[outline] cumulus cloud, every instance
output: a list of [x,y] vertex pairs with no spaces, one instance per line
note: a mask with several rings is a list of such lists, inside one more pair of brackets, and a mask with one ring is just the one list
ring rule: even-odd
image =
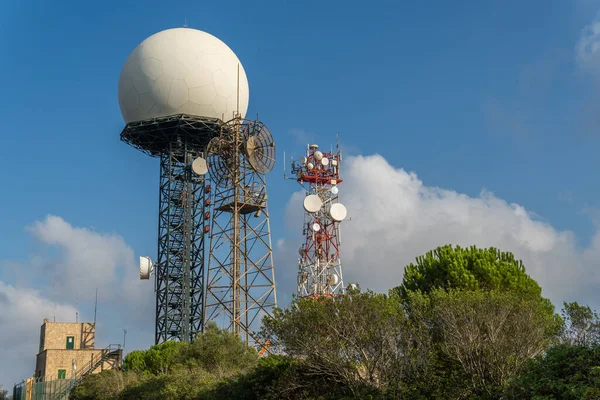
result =
[[[596,265],[600,257],[600,234],[595,235],[589,248],[580,248],[573,233],[569,231],[559,231],[518,204],[509,203],[484,190],[475,198],[449,190],[425,185],[415,174],[392,166],[381,155],[346,157],[344,170],[345,180],[340,188],[341,200],[347,207],[351,220],[342,224],[342,257],[345,283],[358,281],[363,287],[384,291],[401,283],[404,266],[414,261],[415,257],[441,245],[449,244],[465,246],[474,245],[482,247],[494,246],[506,251],[510,251],[523,260],[529,273],[542,285],[544,294],[558,305],[564,300],[575,299],[593,304],[595,291],[600,280]],[[287,205],[287,218],[299,228],[302,214],[301,195],[297,192]],[[295,252],[300,242],[298,238],[288,238],[277,248],[287,253],[289,259],[295,259]],[[293,282],[284,280],[291,287]],[[279,254],[278,259],[286,258]]]
[[18,288],[0,281],[0,335],[2,342],[0,349],[0,357],[3,361],[0,365],[0,376],[2,376],[2,383],[9,392],[12,384],[32,375],[35,368],[35,356],[38,352],[39,346],[39,330],[44,318],[63,320],[72,320],[75,314],[75,307],[67,304],[49,301],[36,290],[25,288]]
[[600,16],[597,16],[592,22],[584,27],[582,31],[579,39],[576,45],[576,60],[581,68],[595,75],[595,77],[600,79],[600,74],[599,70],[600,64]]
[[[75,300],[79,299],[80,311],[80,320],[93,320],[93,302],[98,288],[99,307],[96,343],[98,347],[122,342],[122,328],[128,328],[127,342],[139,348],[148,347],[153,341],[154,300],[152,283],[139,280],[137,263],[132,248],[119,235],[96,232],[90,229],[73,226],[58,216],[49,215],[44,220],[38,221],[26,228],[39,243],[34,254],[30,254],[30,262],[25,264],[3,263],[2,270],[6,271],[9,265],[18,267],[17,284],[11,285],[5,283],[10,274],[4,274],[0,284],[0,335],[2,342],[0,349],[0,360],[19,360],[16,364],[0,363],[0,376],[6,377],[1,383],[6,386],[29,376],[34,369],[39,340],[39,330],[44,318],[54,318],[58,321],[75,321]],[[24,276],[36,277],[28,282]],[[26,286],[35,285],[35,290]]]

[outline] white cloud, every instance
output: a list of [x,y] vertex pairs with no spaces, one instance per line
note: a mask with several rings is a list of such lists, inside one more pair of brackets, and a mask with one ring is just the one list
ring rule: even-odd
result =
[[592,22],[584,27],[582,31],[579,39],[576,45],[576,60],[581,68],[595,75],[596,78],[600,78],[600,16],[597,16]]
[[[152,282],[139,280],[138,268],[133,249],[119,235],[100,233],[89,229],[73,226],[59,217],[51,215],[27,228],[43,247],[30,256],[30,262],[25,264],[3,263],[1,269],[5,272],[10,265],[18,267],[18,274],[3,273],[3,279],[16,274],[16,287],[0,280],[0,335],[2,342],[0,349],[0,360],[15,360],[10,363],[0,363],[0,377],[6,377],[0,382],[7,387],[15,381],[30,377],[34,368],[39,340],[39,329],[44,317],[52,319],[56,311],[56,321],[75,321],[75,299],[79,300],[80,320],[92,320],[95,295],[98,287],[98,321],[95,346],[100,347],[113,343],[122,343],[122,328],[128,328],[127,348],[146,348],[154,342],[154,298]],[[33,283],[39,289],[21,288],[23,283],[29,286]],[[36,278],[27,280],[26,276]]]
[[[418,256],[438,246],[448,244],[466,246],[495,247],[512,252],[525,263],[527,270],[542,286],[545,296],[550,297],[558,307],[563,300],[576,299],[593,305],[595,292],[600,282],[597,264],[600,259],[600,234],[596,234],[590,246],[584,249],[578,248],[573,232],[557,230],[517,204],[511,204],[484,190],[478,197],[472,197],[449,190],[427,186],[414,174],[392,167],[381,155],[346,157],[344,169],[344,182],[340,187],[341,200],[347,207],[351,220],[342,224],[342,246],[341,251],[345,283],[358,281],[361,285],[381,292],[401,283],[404,267]],[[300,194],[295,194],[287,205],[287,216],[300,229],[302,209]],[[279,246],[294,260],[300,238],[288,239]],[[278,259],[286,258],[279,254]],[[289,286],[294,286],[290,279]]]
[[0,335],[2,343],[0,347],[0,357],[3,361],[0,365],[0,375],[2,379],[2,383],[9,392],[12,390],[12,384],[33,375],[35,368],[35,358],[39,348],[39,330],[44,318],[60,320],[72,320],[75,315],[75,308],[70,305],[50,301],[42,296],[37,290],[15,287],[0,281]]

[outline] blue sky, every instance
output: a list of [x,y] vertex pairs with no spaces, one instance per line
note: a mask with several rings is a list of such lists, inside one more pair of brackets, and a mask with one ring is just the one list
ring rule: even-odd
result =
[[[594,178],[600,167],[599,62],[595,47],[581,53],[581,41],[596,42],[595,25],[600,2],[591,0],[561,1],[446,2],[325,2],[313,1],[211,2],[175,1],[170,4],[151,0],[142,3],[129,1],[79,2],[18,1],[0,3],[0,92],[2,192],[0,202],[0,282],[21,291],[37,290],[35,296],[48,304],[73,305],[78,294],[67,288],[50,291],[42,273],[25,276],[18,271],[61,270],[69,244],[43,232],[44,224],[66,230],[83,228],[87,234],[121,238],[113,279],[124,279],[132,255],[156,254],[158,163],[118,141],[124,124],[118,108],[117,87],[120,70],[129,53],[146,37],[166,28],[188,26],[214,34],[230,46],[244,65],[250,83],[249,117],[258,114],[276,137],[279,160],[276,170],[268,177],[273,240],[278,244],[278,278],[284,283],[295,279],[295,258],[286,256],[297,241],[297,224],[283,222],[299,217],[292,195],[299,188],[282,177],[282,152],[300,154],[310,138],[328,147],[339,133],[347,154],[354,155],[348,185],[367,185],[389,205],[381,213],[393,212],[404,198],[385,194],[393,185],[413,187],[444,199],[444,204],[479,201],[482,188],[492,193],[508,212],[513,202],[527,210],[527,224],[569,243],[565,263],[573,253],[591,268],[600,192]],[[22,327],[33,331],[33,353],[5,353],[23,367],[18,371],[24,378],[32,369],[41,317]],[[113,320],[111,299],[105,299],[105,342],[118,340],[125,315]],[[483,238],[493,216],[476,219],[472,210],[464,217],[464,242],[483,228]],[[516,248],[504,248],[542,266],[549,250],[545,246]],[[430,226],[440,232],[439,242],[419,241],[425,249],[454,240],[454,227],[443,234],[438,220]],[[360,279],[360,260],[373,260],[365,256],[349,256],[349,276]],[[388,238],[407,229],[408,219],[398,214],[398,224],[384,228]],[[132,343],[147,344],[148,320],[132,336]],[[485,245],[503,244],[502,238],[527,231],[521,227],[481,243]],[[349,200],[358,215],[369,199],[358,196]],[[354,224],[347,243],[360,243],[361,225]],[[377,175],[377,167],[390,173],[390,179],[373,182],[368,174]],[[82,314],[90,318],[91,301],[82,294]],[[408,262],[419,254],[405,246],[401,260]],[[18,379],[14,370],[3,379],[0,366],[0,381],[7,385]],[[482,212],[494,213],[496,201],[483,201]],[[9,330],[10,323],[0,317],[0,336]],[[518,242],[531,244],[544,234],[534,232],[532,238]],[[555,290],[554,301],[570,293]],[[422,186],[403,171],[414,171]],[[448,219],[463,215],[448,208]],[[66,224],[45,218],[50,214],[58,217]],[[437,187],[456,194],[438,194]],[[366,284],[384,290],[376,281]],[[399,259],[391,256],[383,264]]]

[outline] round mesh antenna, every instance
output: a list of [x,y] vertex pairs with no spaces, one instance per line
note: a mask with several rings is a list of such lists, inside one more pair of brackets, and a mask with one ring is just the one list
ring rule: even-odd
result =
[[207,162],[208,168],[211,178],[217,186],[225,187],[230,184],[232,179],[231,170],[229,165],[232,161],[231,150],[225,141],[220,137],[216,137],[211,139],[207,147]]
[[275,144],[272,135],[266,126],[262,123],[258,121],[251,122],[251,124],[245,144],[245,148],[249,163],[256,172],[263,174],[269,173],[274,168],[276,157]]

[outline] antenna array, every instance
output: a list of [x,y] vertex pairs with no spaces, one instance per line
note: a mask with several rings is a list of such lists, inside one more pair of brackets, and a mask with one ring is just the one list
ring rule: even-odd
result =
[[323,296],[329,297],[344,294],[342,267],[340,256],[340,223],[346,218],[347,212],[345,206],[339,202],[339,191],[338,186],[342,181],[340,174],[342,156],[338,146],[335,153],[318,151],[319,146],[314,144],[307,147],[306,154],[297,161],[291,160],[291,169],[296,181],[305,189],[306,195],[303,205],[305,211],[303,228],[304,242],[299,249],[298,267],[298,296],[305,298],[315,298]]

